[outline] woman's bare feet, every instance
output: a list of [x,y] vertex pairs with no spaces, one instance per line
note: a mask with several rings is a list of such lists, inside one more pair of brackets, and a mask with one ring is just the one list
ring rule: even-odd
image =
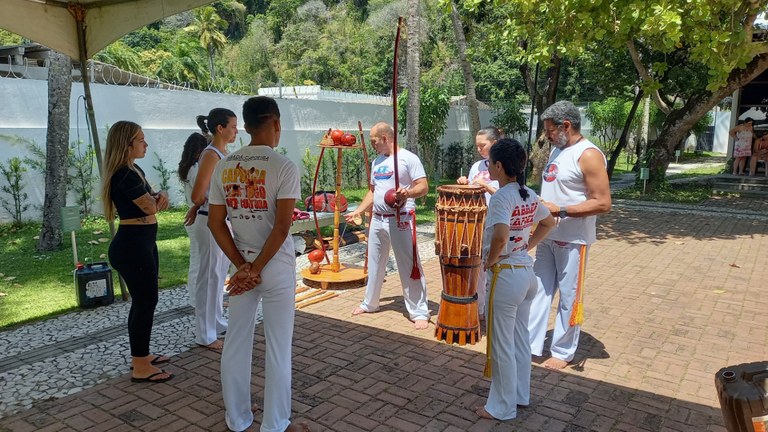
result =
[[198,345],[218,353],[222,353],[224,344],[225,343],[221,340],[216,340],[210,344],[206,345],[198,344]]
[[365,310],[360,307],[356,307],[352,312],[352,315],[355,316],[360,315],[366,313],[368,313],[369,312]]
[[559,370],[563,369],[569,365],[569,362],[557,358],[551,357],[544,362],[540,365],[545,368],[553,370]]
[[420,319],[416,319],[418,320],[414,320],[414,328],[418,330],[421,330],[429,328],[429,324],[428,320]]
[[296,423],[292,422],[285,430],[285,432],[310,432],[310,429],[308,424],[303,422],[299,423]]
[[497,419],[487,412],[485,408],[483,406],[479,406],[474,408],[474,410],[475,414],[479,416],[480,418],[492,420],[497,420]]

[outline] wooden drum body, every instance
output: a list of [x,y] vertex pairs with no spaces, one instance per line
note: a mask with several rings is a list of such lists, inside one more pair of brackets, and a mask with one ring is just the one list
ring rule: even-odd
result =
[[474,344],[480,340],[480,329],[478,311],[477,285],[482,267],[482,242],[484,221],[487,207],[485,202],[484,187],[471,185],[445,185],[437,188],[438,198],[436,209],[436,229],[435,252],[440,258],[443,288],[435,333],[435,337],[448,343]]

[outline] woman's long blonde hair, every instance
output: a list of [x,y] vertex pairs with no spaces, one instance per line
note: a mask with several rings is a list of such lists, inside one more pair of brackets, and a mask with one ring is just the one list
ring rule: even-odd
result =
[[129,158],[129,146],[133,140],[142,129],[138,124],[128,121],[118,121],[110,128],[108,133],[102,177],[102,189],[101,193],[105,219],[112,222],[115,218],[115,208],[111,198],[111,183],[113,175],[122,167],[127,166],[138,173],[143,180],[146,181],[138,170],[136,170],[132,162]]

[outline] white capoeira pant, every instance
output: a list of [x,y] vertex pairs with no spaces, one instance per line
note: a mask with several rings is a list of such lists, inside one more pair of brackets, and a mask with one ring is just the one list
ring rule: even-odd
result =
[[579,283],[584,279],[581,273],[586,266],[587,254],[589,246],[580,244],[560,242],[547,239],[540,242],[537,247],[534,268],[538,281],[538,290],[531,306],[529,329],[531,350],[534,355],[542,356],[549,315],[555,291],[559,289],[560,295],[558,307],[550,350],[553,357],[568,362],[573,360],[578,344],[581,325],[570,326],[570,319]]
[[[414,215],[410,214],[402,214],[400,218],[402,226],[398,228],[395,216],[382,216],[374,213],[370,226],[368,241],[368,258],[370,265],[368,271],[368,282],[366,288],[365,297],[359,308],[369,312],[378,311],[383,280],[386,274],[386,268],[390,247],[393,249],[403,290],[405,305],[411,320],[429,320],[429,313],[427,300],[426,283],[423,269],[417,255],[413,257],[413,246],[412,242]],[[411,279],[410,275],[415,258],[421,275],[420,279]]]
[[487,272],[487,277],[491,282],[489,293],[487,333],[490,335],[489,346],[491,366],[491,385],[487,402],[485,406],[486,411],[497,419],[504,420],[515,419],[518,405],[528,405],[530,401],[531,355],[529,340],[528,325],[531,302],[536,294],[537,284],[532,266],[510,265],[508,259],[499,262],[502,268],[497,268],[498,275],[494,284],[492,271]]
[[[221,360],[221,379],[227,427],[235,431],[246,430],[253,422],[251,395],[251,376],[255,322],[259,300],[263,301],[263,322],[266,344],[263,420],[260,432],[282,432],[290,425],[291,405],[291,354],[295,309],[295,266],[279,261],[271,260],[261,272],[262,283],[243,294],[230,297],[230,323]],[[244,254],[246,261],[251,261],[256,258],[256,254]]]
[[187,280],[188,302],[190,306],[195,307],[196,280],[199,269],[199,247],[197,237],[195,234],[195,227],[193,223],[191,226],[184,225],[188,235],[190,243],[189,261],[190,261]]
[[485,272],[481,270],[478,274],[477,290],[478,300],[478,311],[480,316],[486,316],[487,306],[486,297],[488,290],[488,285],[489,281]]
[[[202,345],[208,345],[216,341],[219,334],[227,330],[227,322],[223,315],[223,288],[230,262],[218,245],[212,235],[207,225],[208,219],[207,215],[199,213],[192,227],[190,238],[194,237],[197,248],[197,272],[194,282],[195,287],[192,291],[194,292],[195,324],[195,343]],[[192,260],[192,252],[189,259]]]

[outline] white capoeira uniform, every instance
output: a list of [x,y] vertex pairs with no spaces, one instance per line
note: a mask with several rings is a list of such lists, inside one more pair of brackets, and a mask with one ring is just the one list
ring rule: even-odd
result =
[[[560,297],[550,350],[553,357],[568,362],[573,360],[578,344],[580,325],[570,326],[571,314],[579,283],[584,280],[588,249],[596,240],[596,215],[585,217],[568,217],[561,219],[545,240],[539,243],[536,252],[534,270],[538,280],[538,291],[531,307],[529,329],[532,354],[542,356],[549,315],[555,291],[559,289]],[[554,148],[550,155],[548,163],[542,174],[541,198],[562,207],[578,204],[587,200],[587,192],[583,174],[578,163],[580,156],[588,149],[601,150],[586,139],[582,140],[564,149]]]
[[[190,241],[189,266],[187,284],[188,298],[189,306],[195,307],[196,280],[199,269],[199,247],[197,237],[195,234],[194,224],[184,226]],[[194,183],[200,165],[196,162],[189,170],[187,177],[187,181],[183,182],[185,197],[188,206],[192,207],[194,204],[191,198]]]
[[[261,273],[262,283],[243,294],[230,297],[230,322],[221,362],[221,378],[226,422],[229,428],[236,431],[245,430],[253,423],[251,396],[251,371],[256,313],[259,301],[263,301],[263,323],[266,341],[265,380],[262,432],[282,432],[290,425],[291,403],[291,353],[295,308],[295,250],[290,234]],[[212,205],[226,205],[236,245],[247,261],[251,262],[258,256],[274,226],[277,200],[284,199],[300,200],[299,169],[289,159],[266,146],[246,146],[230,154],[219,162],[213,174],[209,199]]]
[[[401,226],[397,226],[395,211],[384,202],[384,194],[395,187],[393,156],[379,155],[373,162],[371,184],[374,188],[373,209],[373,217],[370,224],[368,239],[368,256],[370,264],[365,296],[360,308],[368,312],[378,311],[382,285],[386,272],[386,266],[390,248],[393,249],[403,290],[405,305],[411,320],[429,320],[425,275],[418,256],[413,253],[413,232],[415,221],[415,199],[409,198],[404,207],[399,209]],[[414,181],[426,177],[423,166],[416,155],[406,149],[398,149],[398,170],[400,187],[410,187]],[[415,259],[421,275],[420,279],[411,279],[410,274]]]
[[495,224],[509,225],[509,240],[501,254],[504,258],[486,274],[490,282],[487,321],[488,351],[491,363],[491,385],[485,410],[495,418],[506,421],[516,417],[517,405],[528,405],[530,401],[531,354],[529,342],[528,324],[531,302],[537,291],[537,284],[533,269],[533,261],[528,252],[528,242],[533,224],[547,217],[549,212],[532,190],[526,187],[529,197],[524,201],[519,192],[520,186],[516,183],[510,183],[499,189],[490,199],[483,240],[483,258],[487,259]]
[[[474,163],[471,168],[467,176],[467,179],[470,184],[476,179],[482,180],[490,186],[499,189],[499,181],[491,180],[488,168],[489,162],[487,158]],[[488,282],[485,271],[479,273],[477,288],[479,316],[484,316],[486,311],[486,300],[487,284]],[[492,195],[486,191],[485,194],[486,204],[488,204]]]
[[[208,345],[216,341],[219,335],[227,330],[227,322],[223,314],[223,289],[230,262],[216,242],[207,225],[208,221],[208,191],[206,191],[206,202],[199,207],[195,221],[188,231],[190,236],[190,277],[193,272],[193,266],[197,268],[193,280],[188,280],[188,284],[195,284],[192,290],[195,313],[195,343],[202,345]],[[193,186],[199,170],[196,163],[194,171],[190,170],[189,178]],[[203,151],[212,150],[221,158],[226,156],[213,146],[209,144]],[[193,244],[195,248],[193,253]]]

